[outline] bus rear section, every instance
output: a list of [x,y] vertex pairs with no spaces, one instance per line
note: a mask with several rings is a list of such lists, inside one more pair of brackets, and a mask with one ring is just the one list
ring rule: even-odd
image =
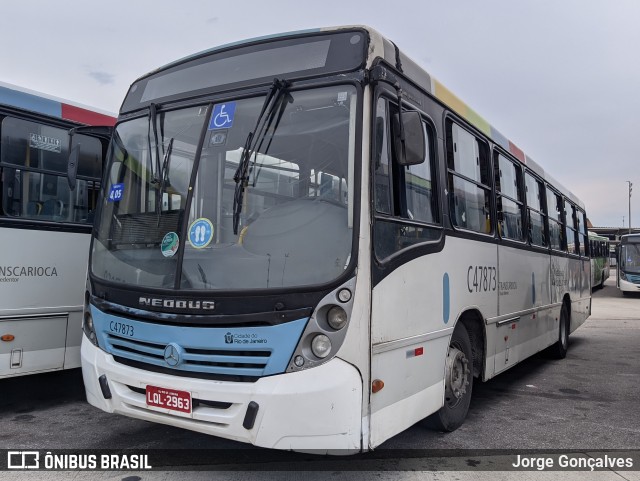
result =
[[98,196],[102,162],[106,149],[106,142],[83,135],[74,136],[71,148],[82,143],[84,154],[79,160],[78,180],[73,190],[67,182],[67,164],[70,144],[69,129],[89,123],[114,124],[114,118],[90,109],[67,103],[8,84],[0,84],[0,236],[2,240],[0,257],[0,378],[53,370],[80,367],[80,356],[82,305],[82,288],[85,283],[87,254],[90,240],[91,220]]

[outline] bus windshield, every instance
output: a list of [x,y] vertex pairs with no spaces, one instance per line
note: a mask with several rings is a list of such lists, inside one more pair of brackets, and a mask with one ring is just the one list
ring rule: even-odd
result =
[[627,273],[633,273],[640,274],[640,243],[628,243],[620,245],[620,269]]
[[353,218],[352,192],[356,103],[356,91],[353,86],[341,85],[285,93],[270,122],[255,133],[257,140],[248,164],[241,204],[236,215],[237,228],[234,234],[234,198],[238,192],[235,179],[248,135],[254,129],[266,97],[248,98],[155,113],[120,123],[114,133],[96,236],[93,244],[91,268],[93,275],[111,282],[166,289],[221,289],[272,288],[324,284],[336,278],[347,268],[351,257]]

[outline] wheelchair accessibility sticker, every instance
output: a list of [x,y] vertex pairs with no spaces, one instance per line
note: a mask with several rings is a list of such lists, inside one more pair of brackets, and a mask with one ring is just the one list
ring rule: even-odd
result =
[[200,249],[205,247],[212,241],[214,229],[212,222],[205,218],[199,218],[192,223],[189,230],[189,241],[194,248]]
[[232,127],[236,108],[236,102],[227,102],[229,103],[218,104],[214,105],[212,116],[209,126],[209,130],[227,129]]

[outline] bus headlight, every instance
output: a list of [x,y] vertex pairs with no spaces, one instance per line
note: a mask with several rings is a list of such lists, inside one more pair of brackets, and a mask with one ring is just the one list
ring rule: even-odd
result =
[[98,346],[96,332],[95,334],[95,329],[92,317],[90,311],[85,311],[84,315],[82,328],[89,341],[96,346]]
[[327,314],[327,321],[330,327],[337,331],[343,328],[346,324],[348,319],[347,314],[343,308],[339,306],[334,306],[330,308]]
[[619,275],[621,280],[627,281],[627,279],[626,274],[622,271],[621,270]]
[[313,339],[311,343],[311,349],[314,355],[319,358],[323,359],[328,356],[331,350],[331,341],[326,335],[322,334],[317,334]]

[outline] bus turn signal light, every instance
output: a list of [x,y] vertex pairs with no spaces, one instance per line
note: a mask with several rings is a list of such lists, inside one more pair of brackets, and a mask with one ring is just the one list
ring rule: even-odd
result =
[[372,393],[376,393],[383,389],[384,385],[384,382],[381,380],[377,379],[372,382]]
[[10,334],[5,334],[0,337],[1,340],[5,342],[10,342],[14,340],[15,338],[15,336]]

